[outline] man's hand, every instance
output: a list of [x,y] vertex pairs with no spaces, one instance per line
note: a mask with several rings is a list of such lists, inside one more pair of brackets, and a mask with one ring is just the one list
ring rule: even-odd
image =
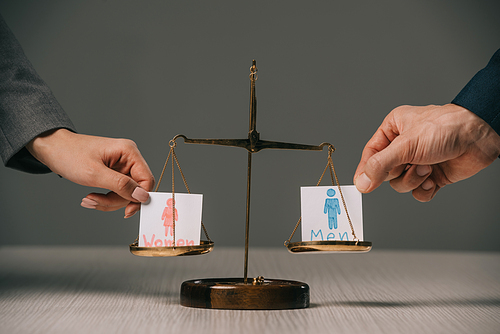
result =
[[354,182],[359,191],[366,193],[371,192],[385,181],[390,181],[392,188],[401,193],[412,191],[414,198],[423,202],[429,201],[434,197],[438,190],[446,185],[468,178],[491,164],[500,155],[500,136],[483,120],[465,108],[452,104],[441,106],[401,106],[391,111],[377,131],[364,148],[361,159],[354,176]]

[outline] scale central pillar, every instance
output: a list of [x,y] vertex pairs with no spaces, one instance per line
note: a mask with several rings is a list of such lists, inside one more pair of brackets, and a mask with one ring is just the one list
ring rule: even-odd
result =
[[256,61],[253,60],[249,75],[251,83],[250,92],[250,114],[248,140],[227,140],[223,139],[215,140],[193,140],[184,137],[185,142],[196,143],[234,146],[246,148],[248,153],[246,209],[245,242],[244,278],[223,278],[190,280],[182,283],[180,300],[181,306],[200,308],[225,309],[256,310],[291,309],[305,308],[309,307],[309,286],[305,283],[295,281],[272,279],[268,279],[261,276],[256,278],[248,279],[248,259],[250,215],[250,199],[252,155],[264,148],[321,150],[322,146],[314,147],[306,145],[300,145],[284,143],[261,141],[260,136],[256,129],[256,107],[257,103],[255,91],[255,82],[258,78],[257,73]]
[[249,240],[250,212],[251,178],[252,156],[253,152],[255,149],[256,145],[260,139],[260,135],[256,129],[256,118],[257,104],[255,88],[255,83],[258,77],[257,72],[256,62],[254,59],[250,68],[250,73],[249,77],[251,82],[250,91],[250,107],[249,113],[250,117],[249,122],[249,128],[248,139],[250,146],[248,152],[247,181],[246,206],[245,242],[244,274],[243,283],[248,284],[248,262]]
[[244,279],[243,281],[246,285],[248,282],[248,262],[249,240],[249,236],[250,214],[250,201],[251,179],[252,153],[248,151],[248,156],[247,179],[247,183],[246,206],[246,214],[245,237],[245,247],[244,270]]

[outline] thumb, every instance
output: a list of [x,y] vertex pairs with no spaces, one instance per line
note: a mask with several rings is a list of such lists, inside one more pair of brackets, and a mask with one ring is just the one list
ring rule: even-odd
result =
[[406,153],[410,151],[408,142],[398,135],[387,147],[371,156],[366,162],[363,169],[354,182],[358,190],[363,193],[368,193],[380,186],[383,182],[400,176],[407,164],[411,161]]
[[149,197],[147,191],[140,187],[140,185],[130,177],[126,175],[113,170],[109,168],[103,168],[99,174],[98,172],[98,177],[95,181],[95,186],[113,191],[120,196],[125,199],[134,202],[146,202]]

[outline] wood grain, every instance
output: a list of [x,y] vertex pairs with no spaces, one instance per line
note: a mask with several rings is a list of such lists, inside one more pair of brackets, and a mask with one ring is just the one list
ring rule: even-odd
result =
[[309,286],[302,282],[287,280],[268,279],[261,277],[261,283],[254,283],[251,279],[244,283],[244,277],[239,278],[219,278],[188,280],[182,283],[180,295],[180,305],[189,307],[238,310],[278,310],[308,308],[310,304],[310,299]]
[[500,333],[500,253],[449,252],[373,251],[367,254],[291,255],[284,249],[250,249],[249,276],[302,281],[310,285],[311,303],[308,309],[271,311],[206,310],[179,306],[180,285],[184,280],[219,277],[242,277],[243,249],[216,248],[208,255],[178,258],[142,258],[131,255],[125,245],[121,248],[31,247],[4,247],[0,249],[0,333],[7,333],[155,333],[450,333]]

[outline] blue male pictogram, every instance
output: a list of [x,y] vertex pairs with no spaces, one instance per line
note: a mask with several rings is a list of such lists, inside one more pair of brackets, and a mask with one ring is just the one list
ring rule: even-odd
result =
[[[329,227],[330,229],[334,228],[337,229],[338,227],[337,216],[341,214],[341,212],[338,198],[326,198],[324,208],[324,214],[328,214],[328,221]],[[335,190],[333,189],[328,189],[326,194],[330,197],[336,196],[335,195]]]

